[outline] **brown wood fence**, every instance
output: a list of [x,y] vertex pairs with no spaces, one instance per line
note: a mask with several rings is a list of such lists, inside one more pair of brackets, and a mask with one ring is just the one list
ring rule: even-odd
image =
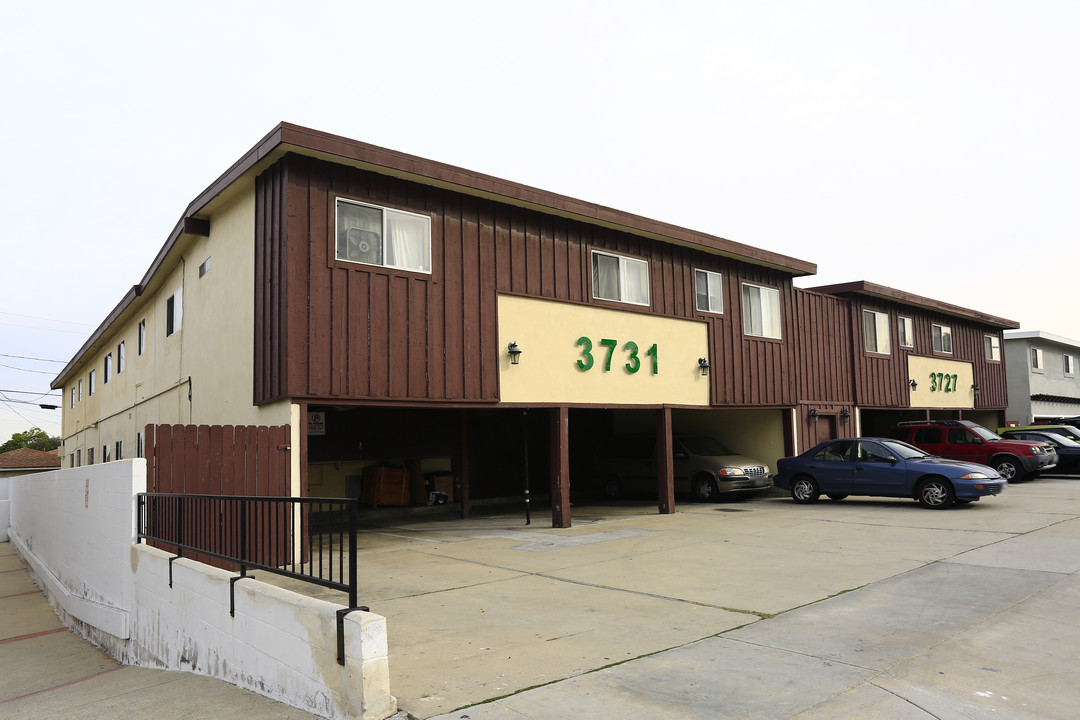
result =
[[[286,497],[291,495],[290,468],[290,426],[146,425],[147,492],[264,497]],[[181,530],[186,541],[220,553],[218,527],[226,519],[215,517],[186,517]],[[252,542],[267,543],[275,556],[288,559],[292,545],[287,534],[279,531],[288,524],[275,524],[273,533],[251,538]],[[207,556],[186,554],[202,562],[227,569],[236,569],[233,565]],[[265,534],[268,525],[251,519],[250,528],[262,527]]]

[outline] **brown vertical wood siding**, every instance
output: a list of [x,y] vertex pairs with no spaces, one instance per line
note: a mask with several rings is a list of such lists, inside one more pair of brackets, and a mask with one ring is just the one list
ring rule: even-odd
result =
[[[603,227],[297,155],[288,155],[257,178],[255,394],[256,404],[283,398],[492,403],[498,401],[497,296],[512,294],[700,320],[709,324],[713,404],[790,406],[796,397],[795,354],[798,314],[790,274]],[[429,215],[432,219],[432,271],[431,275],[334,260],[334,209],[337,196]],[[649,261],[651,307],[646,309],[591,298],[591,250],[596,249]],[[750,338],[742,333],[741,285],[744,281],[776,288],[781,296],[782,340]],[[694,268],[722,273],[724,280],[724,313],[708,314],[695,310]]]
[[845,299],[796,288],[794,293],[796,316],[793,334],[796,357],[794,363],[797,379],[797,401],[804,403],[828,403],[848,406],[855,401],[855,384],[852,354],[851,311],[850,305]]
[[[999,409],[1007,406],[1007,387],[1004,361],[989,361],[985,358],[984,335],[994,335],[1001,342],[1001,330],[995,327],[882,299],[852,295],[847,298],[851,304],[851,323],[855,361],[856,399],[861,407],[909,407],[909,392],[908,355],[934,357],[972,363],[975,383],[980,387],[974,405],[976,409]],[[888,357],[865,352],[862,313],[864,309],[887,313],[889,318],[891,352]],[[948,326],[952,332],[952,354],[934,353],[932,341],[932,324]],[[902,348],[899,344],[899,316],[912,318],[913,348]],[[924,378],[913,378],[922,384]]]

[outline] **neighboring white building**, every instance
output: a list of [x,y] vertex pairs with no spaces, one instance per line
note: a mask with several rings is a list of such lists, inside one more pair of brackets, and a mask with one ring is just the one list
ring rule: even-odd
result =
[[1009,403],[1006,413],[1007,420],[1025,425],[1037,420],[1076,416],[1080,414],[1080,342],[1045,332],[1016,330],[1004,332],[1004,353],[1007,369]]

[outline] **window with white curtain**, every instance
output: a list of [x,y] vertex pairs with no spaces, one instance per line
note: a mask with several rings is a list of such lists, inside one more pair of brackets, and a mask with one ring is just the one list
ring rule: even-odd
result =
[[723,313],[722,275],[716,272],[701,270],[695,270],[695,281],[696,307],[700,312]]
[[336,199],[336,258],[339,260],[427,273],[431,273],[431,220],[429,216],[367,204],[341,198]]
[[865,351],[871,353],[890,354],[889,319],[887,314],[871,310],[863,310],[864,340]]
[[648,263],[642,260],[596,251],[592,252],[592,293],[594,298],[649,306],[649,288]]
[[992,361],[1000,361],[1001,357],[1000,352],[1000,344],[998,336],[994,335],[984,335],[984,343],[985,359]]
[[779,290],[772,288],[745,283],[742,284],[743,318],[743,330],[745,334],[752,336],[781,339]]
[[902,347],[913,347],[913,321],[911,317],[898,316],[898,325],[899,345]]
[[952,354],[951,327],[937,324],[932,324],[932,344],[934,352]]

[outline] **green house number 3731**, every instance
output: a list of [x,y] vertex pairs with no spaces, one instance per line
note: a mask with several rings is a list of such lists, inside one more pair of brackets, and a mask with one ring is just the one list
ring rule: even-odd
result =
[[[613,358],[620,346],[618,340],[605,338],[598,341],[599,348],[595,347],[593,342],[588,336],[582,336],[576,341],[576,346],[580,348],[580,357],[576,362],[577,368],[582,371],[589,371],[596,365],[597,355],[601,356],[602,362],[601,368],[605,373],[611,370]],[[640,370],[643,364],[647,364],[651,369],[651,374],[658,375],[658,346],[654,343],[644,353],[644,359],[640,352],[638,344],[632,341],[628,341],[622,344],[618,361],[625,360],[623,367],[628,374],[635,374]]]

